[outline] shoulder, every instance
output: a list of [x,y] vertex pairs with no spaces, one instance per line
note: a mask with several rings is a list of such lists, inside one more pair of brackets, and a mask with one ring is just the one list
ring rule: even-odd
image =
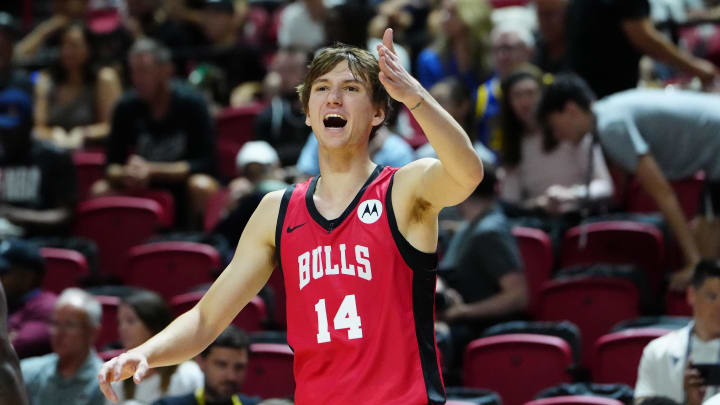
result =
[[97,73],[97,81],[98,85],[119,84],[120,79],[117,72],[114,68],[110,67],[104,67],[99,69]]
[[21,372],[22,372],[24,378],[29,381],[35,379],[40,375],[48,372],[48,370],[54,370],[57,362],[57,354],[51,353],[46,355],[27,358],[20,361]]
[[685,354],[683,352],[687,344],[688,328],[686,327],[671,332],[665,335],[652,340],[643,350],[643,358],[652,359],[658,359],[663,358],[671,354]]
[[202,385],[204,380],[204,374],[198,365],[193,361],[186,361],[179,365],[172,377],[173,380],[180,380],[172,382],[178,383],[189,389],[198,387]]
[[174,80],[171,84],[171,90],[174,97],[181,101],[187,103],[196,104],[200,104],[205,105],[202,97],[200,93],[188,85]]
[[430,157],[415,160],[405,165],[398,169],[394,177],[394,188],[409,186],[409,187],[413,187],[417,185],[425,174],[429,170],[435,165],[439,163],[438,159]]
[[424,48],[418,56],[418,63],[435,63],[439,61],[439,57],[437,53],[434,49],[430,48]]

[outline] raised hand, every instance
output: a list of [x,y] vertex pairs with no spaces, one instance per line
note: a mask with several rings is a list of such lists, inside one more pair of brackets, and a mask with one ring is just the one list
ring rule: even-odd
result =
[[406,71],[395,52],[393,42],[393,30],[389,28],[384,31],[383,44],[378,44],[377,48],[379,56],[379,63],[380,69],[379,78],[389,95],[394,99],[404,104],[412,109],[421,102],[423,89],[419,82]]
[[146,375],[149,368],[147,360],[142,354],[128,352],[120,355],[106,362],[101,368],[98,374],[98,380],[99,386],[105,397],[115,403],[118,403],[118,398],[110,383],[124,380],[132,376],[136,384],[141,382]]

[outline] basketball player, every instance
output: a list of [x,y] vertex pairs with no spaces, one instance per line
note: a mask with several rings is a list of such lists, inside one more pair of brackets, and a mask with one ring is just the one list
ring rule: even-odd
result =
[[0,404],[15,404],[22,405],[27,404],[26,393],[19,365],[18,358],[10,342],[10,337],[8,336],[7,317],[7,302],[4,290],[0,282]]
[[[483,167],[464,131],[401,65],[392,47],[392,30],[386,30],[382,44],[378,45],[379,61],[362,49],[346,47],[326,48],[316,56],[299,91],[308,122],[319,141],[320,177],[265,196],[244,230],[232,262],[197,305],[144,344],[104,364],[98,376],[101,388],[110,400],[117,399],[109,383],[133,376],[136,382],[143,380],[150,368],[179,363],[201,352],[226,326],[266,282],[276,264],[283,270],[287,299],[288,342],[294,351],[295,403],[302,405],[362,403],[392,405],[439,404],[445,401],[434,339],[433,318],[438,211],[463,201],[482,180]],[[383,123],[389,103],[388,95],[408,107],[424,130],[440,159],[421,159],[398,169],[376,166],[368,157],[368,140],[372,131]]]

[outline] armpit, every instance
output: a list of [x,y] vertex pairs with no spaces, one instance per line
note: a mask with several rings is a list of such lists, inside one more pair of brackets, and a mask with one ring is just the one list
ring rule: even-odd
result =
[[424,219],[431,207],[431,203],[425,199],[419,198],[414,201],[410,211],[410,222],[420,223]]

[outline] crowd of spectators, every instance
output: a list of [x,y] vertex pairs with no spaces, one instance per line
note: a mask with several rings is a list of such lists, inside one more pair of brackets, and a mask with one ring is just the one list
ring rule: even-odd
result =
[[[450,335],[445,362],[450,383],[459,367],[464,347],[490,326],[506,320],[527,319],[530,300],[523,260],[511,229],[519,224],[547,231],[556,253],[568,228],[602,217],[636,220],[622,205],[622,195],[634,181],[652,198],[662,215],[656,219],[670,245],[678,245],[679,263],[664,263],[670,275],[664,288],[681,291],[690,286],[696,304],[709,278],[715,283],[716,273],[697,277],[695,270],[705,255],[720,257],[720,223],[712,215],[720,210],[720,8],[710,0],[275,0],[38,0],[0,3],[0,276],[8,299],[8,337],[19,357],[31,404],[73,397],[72,403],[105,403],[92,383],[100,361],[92,346],[101,320],[101,306],[83,289],[69,289],[58,296],[43,290],[44,263],[38,247],[61,247],[79,250],[94,264],[86,288],[102,282],[94,242],[75,237],[72,228],[76,205],[87,198],[142,194],[151,189],[169,192],[175,205],[168,238],[210,242],[225,256],[231,253],[247,221],[264,194],[319,174],[317,144],[296,91],[316,50],[339,41],[373,51],[385,27],[393,27],[399,59],[466,131],[487,167],[485,180],[464,204],[441,213],[437,327]],[[247,335],[229,328],[198,360],[160,369],[138,386],[128,380],[115,388],[123,401],[145,404],[184,404],[206,395],[209,403],[224,403],[241,390],[248,349]],[[370,140],[370,157],[380,165],[400,166],[435,154],[408,110],[398,105]],[[123,296],[118,313],[119,346],[128,349],[140,344],[173,320],[169,305],[158,295],[148,291]],[[703,205],[696,210],[718,247],[699,242],[671,184],[691,177],[704,173]],[[104,171],[81,196],[73,156],[90,153],[104,156]],[[252,122],[239,137],[245,142],[228,150],[220,127],[236,111],[251,111]],[[653,397],[649,356],[660,350],[657,343],[642,359],[642,397]],[[221,169],[222,158],[230,153],[234,174]],[[208,225],[209,207],[218,201],[217,218]],[[243,404],[256,404],[260,399],[241,396]]]

